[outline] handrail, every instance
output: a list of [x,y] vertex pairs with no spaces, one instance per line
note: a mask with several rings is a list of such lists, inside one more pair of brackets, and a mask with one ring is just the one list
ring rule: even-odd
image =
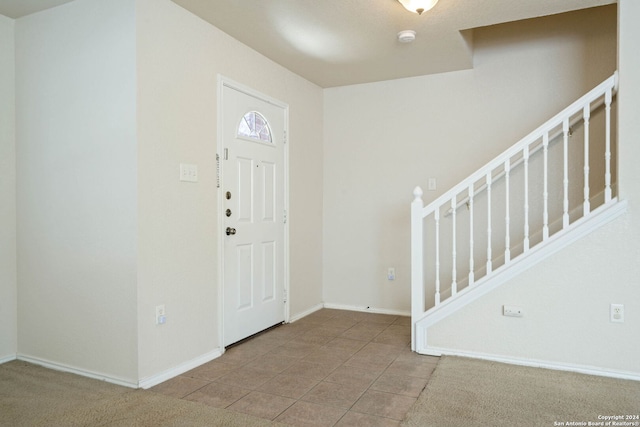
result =
[[[611,147],[613,131],[611,125],[612,101],[618,85],[618,73],[614,74],[425,207],[420,187],[415,188],[411,205],[411,276],[412,350],[425,349],[427,339],[424,319],[436,319],[441,308],[456,307],[461,295],[469,295],[473,288],[488,289],[487,285],[493,286],[497,272],[506,271],[552,243],[584,221],[594,217],[606,205],[613,206],[618,199],[613,197],[611,166]],[[591,137],[601,135],[599,127],[591,128],[592,114],[604,105],[604,139],[597,139],[592,144]],[[584,126],[582,159],[573,156],[580,148],[568,140],[577,124]],[[511,190],[511,170],[523,164],[523,173],[515,183],[520,186],[519,179],[524,179],[524,189]],[[604,170],[595,169],[595,173],[590,173],[590,155],[604,157]],[[427,311],[426,277],[434,290],[432,301],[436,304]],[[539,163],[534,164],[530,175],[530,157],[540,149],[544,151]],[[457,209],[465,204],[470,208],[462,221],[457,219]],[[504,179],[504,189],[493,195],[492,187],[499,179]],[[474,207],[474,197],[482,191],[486,191],[486,199]],[[562,151],[548,149],[555,140],[562,140]],[[530,178],[536,197],[530,207]],[[575,181],[582,186],[582,195],[577,198],[577,185],[568,186]],[[441,220],[447,214],[452,214],[452,219],[445,227]],[[599,183],[594,187],[601,192],[596,195],[591,194],[590,183]],[[449,284],[451,290],[441,293],[442,286]],[[481,246],[473,240],[482,233]],[[429,235],[428,248],[425,252],[425,235]],[[537,216],[531,224],[530,210]],[[458,282],[458,270],[464,273]],[[531,234],[532,224],[538,228]],[[575,204],[582,200],[582,209]],[[521,207],[511,211],[511,205]],[[424,270],[429,265],[428,277]],[[499,221],[494,218],[504,215]]]
[[601,97],[610,87],[614,93],[618,86],[618,72],[616,72],[593,89],[570,105],[533,131],[472,174],[448,191],[433,201],[422,209],[422,214],[423,218],[434,212],[438,208],[450,200],[456,195],[468,189],[469,185],[478,181],[486,177],[486,172],[494,169],[504,164],[504,162],[523,150],[525,146],[530,145],[554,128],[562,124],[565,119],[579,112],[585,104],[591,103]]
[[[579,123],[585,119],[581,116],[577,116],[569,122],[569,128],[570,132],[569,135],[571,136],[573,128]],[[605,98],[601,95],[596,103],[592,105],[592,112],[597,110],[605,105]],[[563,130],[559,129],[548,137],[550,144],[563,134]],[[474,190],[473,196],[475,197],[487,189],[486,183],[482,183],[478,188]],[[470,199],[469,196],[466,196],[458,202],[456,206],[456,210],[465,205],[467,205]],[[495,182],[501,179],[505,176],[505,171],[503,170],[492,176],[492,182]],[[524,162],[524,157],[522,156],[515,161],[511,163],[511,169],[514,169]],[[542,142],[529,151],[529,155],[532,156],[543,148]],[[450,208],[444,213],[447,217],[451,215],[454,209]]]

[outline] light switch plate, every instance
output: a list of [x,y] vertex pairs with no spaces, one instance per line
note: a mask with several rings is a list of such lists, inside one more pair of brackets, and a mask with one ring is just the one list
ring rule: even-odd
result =
[[187,182],[198,182],[198,172],[197,165],[191,164],[186,164],[180,163],[180,181]]

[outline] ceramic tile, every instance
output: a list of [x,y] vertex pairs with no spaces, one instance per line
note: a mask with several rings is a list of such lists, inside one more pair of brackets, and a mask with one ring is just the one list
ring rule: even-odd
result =
[[385,325],[372,324],[370,326],[359,324],[343,332],[339,337],[368,342],[370,341],[378,335],[385,329]]
[[226,408],[231,410],[248,414],[261,418],[273,420],[297,401],[295,399],[269,394],[261,392],[253,391]]
[[393,323],[393,325],[411,326],[411,317],[405,316],[400,316],[402,317],[398,317]]
[[277,418],[275,421],[280,422],[294,426],[311,426],[326,427],[335,425],[346,412],[346,410],[340,408],[330,407],[302,401],[298,401]]
[[415,403],[416,398],[372,390],[368,390],[351,409],[353,411],[381,417],[394,419],[400,421],[404,418],[410,407]]
[[300,398],[315,386],[319,381],[312,378],[289,375],[284,374],[280,374],[266,382],[258,390],[263,392],[296,399]]
[[282,325],[268,330],[229,348],[223,356],[153,388],[153,391],[284,423],[295,426],[397,427],[427,382],[439,359],[435,357],[418,355],[410,350],[410,317],[326,309],[322,309],[292,324]]
[[216,382],[220,383],[252,390],[257,388],[275,376],[276,374],[272,372],[256,369],[244,367],[240,367],[217,379]]
[[367,323],[377,323],[389,325],[395,322],[400,316],[372,313],[368,313],[366,317],[361,321]]
[[332,373],[335,369],[334,365],[328,364],[321,364],[309,362],[305,360],[301,360],[291,366],[283,372],[284,374],[298,376],[307,377],[318,380],[322,380]]
[[333,349],[322,347],[321,349],[306,356],[303,360],[307,362],[330,366],[336,368],[348,360],[352,356],[351,352],[337,349]]
[[299,360],[298,358],[281,355],[276,356],[271,353],[268,353],[263,356],[252,361],[245,365],[247,368],[258,369],[263,371],[267,371],[275,373],[280,373],[284,371]]
[[384,331],[371,340],[376,343],[385,344],[405,346],[411,343],[411,334],[400,334],[388,333]]
[[324,345],[325,348],[332,349],[336,349],[343,350],[347,352],[354,354],[363,348],[366,344],[364,341],[357,340],[338,337],[333,339]]
[[323,380],[325,381],[343,384],[351,384],[355,386],[368,387],[381,375],[382,371],[372,371],[368,369],[346,366],[343,365],[339,367]]
[[235,366],[214,360],[198,367],[183,374],[183,376],[200,379],[207,381],[213,381],[217,379],[235,369]]
[[429,379],[435,368],[435,366],[427,360],[423,361],[419,360],[400,360],[396,359],[387,369],[387,373],[392,374],[403,375],[427,379]]
[[250,390],[214,382],[186,396],[185,400],[193,401],[220,408],[225,408],[248,394]]
[[427,382],[427,379],[402,375],[396,375],[385,372],[373,384],[370,389],[380,391],[391,393],[404,395],[417,398],[424,388]]
[[209,382],[201,379],[193,378],[186,376],[178,376],[155,386],[148,390],[176,398],[182,398],[195,391],[207,385]]
[[327,382],[319,382],[312,390],[305,394],[301,400],[318,404],[348,409],[360,398],[365,391],[367,387],[358,387],[351,385],[342,384]]
[[396,427],[400,426],[400,421],[356,412],[352,411],[348,411],[335,426],[338,427]]

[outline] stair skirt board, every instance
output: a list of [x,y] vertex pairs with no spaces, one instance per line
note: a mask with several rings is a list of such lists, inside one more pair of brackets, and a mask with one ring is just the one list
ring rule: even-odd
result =
[[420,319],[412,319],[415,348],[416,352],[426,354],[429,350],[426,330],[431,326],[505,283],[527,269],[587,235],[623,214],[627,209],[627,200],[620,201],[613,199],[612,201],[596,209],[590,214],[570,224],[568,228],[550,236],[547,240],[531,248],[527,253],[515,258],[511,262],[496,269],[491,274],[476,281],[473,286],[467,287],[458,293],[455,297],[446,299],[440,304],[426,311]]

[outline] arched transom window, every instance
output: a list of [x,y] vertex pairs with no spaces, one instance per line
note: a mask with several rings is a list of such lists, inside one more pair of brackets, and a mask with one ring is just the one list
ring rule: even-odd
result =
[[251,111],[245,114],[239,125],[237,134],[240,136],[258,140],[262,142],[272,143],[271,131],[265,117],[257,111]]

